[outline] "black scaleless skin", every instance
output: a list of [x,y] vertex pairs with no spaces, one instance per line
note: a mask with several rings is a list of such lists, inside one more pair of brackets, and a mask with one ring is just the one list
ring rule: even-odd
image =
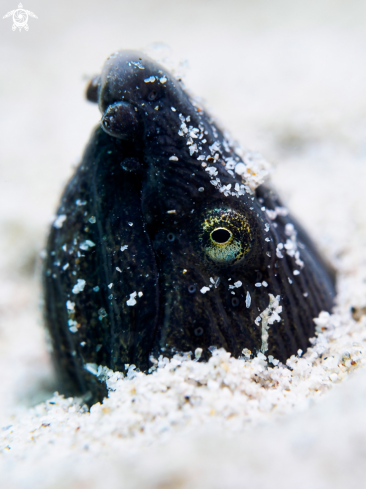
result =
[[[333,273],[302,228],[290,215],[269,213],[282,205],[274,191],[262,185],[253,191],[234,192],[235,184],[245,184],[239,175],[224,168],[229,158],[241,161],[210,116],[183,91],[181,84],[162,67],[142,54],[123,50],[107,59],[101,75],[90,83],[87,92],[88,99],[99,104],[103,119],[92,135],[80,165],[64,191],[56,220],[50,231],[44,267],[45,318],[53,349],[53,357],[60,380],[60,390],[66,394],[88,394],[90,403],[103,398],[107,387],[84,366],[88,364],[101,365],[124,372],[128,363],[146,372],[153,364],[151,359],[202,348],[202,361],[209,359],[209,346],[223,347],[237,358],[246,347],[255,355],[259,350],[284,362],[300,349],[306,350],[315,331],[313,319],[323,310],[331,311],[335,294]],[[268,326],[268,347],[263,350],[261,323],[255,320],[270,304],[269,294],[280,297],[280,320]],[[292,257],[283,246],[290,238],[296,246]],[[225,194],[220,188],[229,184],[232,189]],[[207,168],[217,169],[217,175],[211,176]],[[228,287],[239,281],[243,284],[238,287]],[[265,281],[269,286],[254,286]],[[251,302],[249,307],[246,299],[249,292]]]

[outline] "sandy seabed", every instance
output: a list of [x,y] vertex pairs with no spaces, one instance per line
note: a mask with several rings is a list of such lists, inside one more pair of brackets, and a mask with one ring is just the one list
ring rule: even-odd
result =
[[[7,74],[0,123],[7,136],[2,144],[0,197],[0,486],[6,488],[186,488],[319,488],[362,487],[366,454],[366,254],[366,170],[365,29],[359,14],[360,2],[349,2],[347,11],[337,2],[330,6],[292,12],[286,2],[278,2],[270,15],[248,3],[228,2],[236,16],[226,17],[224,4],[213,3],[209,26],[204,21],[207,12],[202,1],[197,3],[194,18],[178,10],[169,10],[167,2],[158,2],[168,17],[164,21],[151,9],[141,19],[142,27],[125,26],[125,33],[116,32],[119,24],[102,13],[95,1],[88,4],[90,17],[83,17],[82,7],[75,7],[75,20],[70,19],[70,2],[51,13],[59,22],[45,28],[41,21],[42,4],[35,1],[31,8],[39,15],[39,24],[32,23],[27,47],[10,29],[0,51]],[[39,306],[40,294],[37,257],[63,185],[72,172],[69,162],[76,161],[99,114],[82,100],[83,75],[96,73],[107,54],[117,47],[140,47],[155,39],[158,28],[165,33],[164,40],[191,63],[186,82],[196,94],[205,96],[209,105],[241,143],[261,152],[275,164],[271,179],[290,210],[302,222],[338,272],[337,303],[333,315],[322,314],[317,321],[317,336],[309,351],[290,359],[287,366],[269,366],[261,354],[253,360],[231,358],[227,352],[217,350],[206,365],[182,357],[160,362],[157,371],[148,377],[131,369],[126,379],[108,370],[99,371],[111,388],[109,398],[87,411],[78,401],[52,394],[56,389],[45,343]],[[189,41],[183,36],[189,19],[191,31],[204,33],[207,44],[197,53],[198,36]],[[224,76],[214,68],[225,59],[233,76]],[[124,3],[124,15],[140,16],[139,7]],[[96,24],[101,29],[98,44],[91,34]],[[83,33],[88,49],[75,41]],[[64,103],[66,99],[73,108],[73,118]],[[237,46],[245,46],[238,57]],[[24,97],[27,88],[33,97]],[[45,35],[51,42],[44,46]]]

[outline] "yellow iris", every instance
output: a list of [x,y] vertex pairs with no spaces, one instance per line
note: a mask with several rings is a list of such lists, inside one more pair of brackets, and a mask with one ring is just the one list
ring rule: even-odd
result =
[[233,264],[239,260],[249,251],[250,245],[250,230],[249,225],[244,216],[231,209],[212,209],[206,216],[202,224],[202,232],[199,238],[206,256],[212,261],[218,264]]

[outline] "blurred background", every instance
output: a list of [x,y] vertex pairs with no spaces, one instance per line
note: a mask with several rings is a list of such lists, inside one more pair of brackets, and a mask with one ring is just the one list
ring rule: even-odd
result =
[[[85,101],[84,92],[87,80],[100,71],[106,57],[117,49],[143,49],[182,75],[187,88],[204,99],[207,107],[244,147],[259,151],[274,165],[273,182],[292,211],[304,224],[331,261],[336,263],[339,256],[347,251],[356,233],[358,241],[365,239],[366,125],[366,2],[359,0],[180,0],[114,0],[64,1],[24,0],[23,6],[37,15],[38,19],[29,17],[29,31],[12,31],[12,18],[0,19],[0,406],[0,416],[20,406],[31,405],[43,399],[54,387],[45,344],[40,307],[39,254],[63,188],[79,161],[92,129],[99,121],[98,107]],[[18,0],[1,0],[1,16],[17,8]]]

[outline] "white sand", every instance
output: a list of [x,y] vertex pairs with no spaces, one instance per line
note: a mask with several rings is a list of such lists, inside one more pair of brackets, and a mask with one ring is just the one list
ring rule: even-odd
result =
[[[305,9],[299,2],[189,2],[174,5],[166,1],[108,3],[90,2],[75,6],[68,2],[50,7],[31,0],[27,7],[38,15],[27,33],[14,33],[3,20],[0,49],[3,70],[0,121],[3,137],[0,174],[0,428],[0,486],[8,488],[60,488],[144,487],[159,488],[326,487],[362,486],[366,441],[366,370],[361,368],[366,360],[366,331],[365,327],[366,289],[365,139],[366,125],[365,8],[361,2],[308,2]],[[272,179],[291,211],[303,222],[323,251],[339,270],[339,296],[335,313],[319,322],[320,334],[314,346],[300,358],[289,361],[292,370],[283,367],[265,368],[260,358],[250,362],[232,359],[224,352],[218,352],[207,365],[177,358],[150,376],[139,374],[126,380],[112,375],[108,382],[115,389],[104,403],[87,412],[75,401],[52,396],[54,386],[38,308],[39,288],[33,265],[60,192],[86,142],[89,132],[98,119],[97,108],[82,101],[83,75],[97,72],[108,54],[117,48],[142,47],[161,38],[177,52],[175,59],[187,57],[192,65],[186,76],[188,87],[205,99],[229,130],[246,146],[260,151],[277,166]],[[350,314],[350,307],[356,308],[355,321]]]

